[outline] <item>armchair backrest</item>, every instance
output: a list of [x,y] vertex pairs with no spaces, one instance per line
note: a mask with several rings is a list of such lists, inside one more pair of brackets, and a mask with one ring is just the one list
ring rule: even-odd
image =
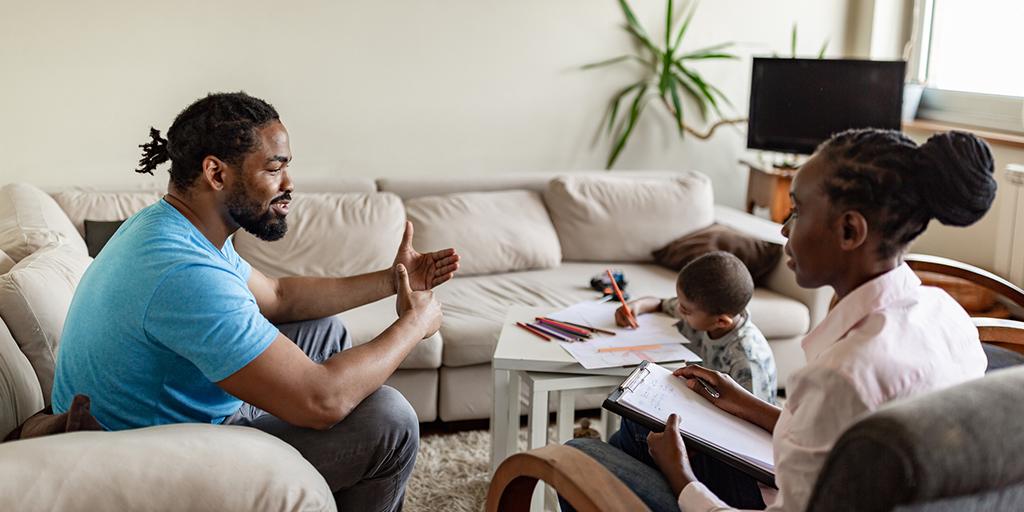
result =
[[807,511],[869,511],[909,510],[920,511],[956,510],[988,511],[1024,509],[1024,418],[1017,407],[1024,399],[1024,368],[1018,367],[993,372],[982,378],[947,389],[886,405],[859,421],[846,431],[832,449],[818,480]]

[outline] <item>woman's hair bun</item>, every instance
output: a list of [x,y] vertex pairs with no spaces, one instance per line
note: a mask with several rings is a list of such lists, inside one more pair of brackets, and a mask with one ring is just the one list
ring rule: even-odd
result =
[[946,225],[967,226],[977,221],[988,211],[995,196],[997,184],[993,176],[994,164],[990,149],[985,142],[973,134],[957,131],[935,134],[916,150],[919,183],[917,187],[930,215]]

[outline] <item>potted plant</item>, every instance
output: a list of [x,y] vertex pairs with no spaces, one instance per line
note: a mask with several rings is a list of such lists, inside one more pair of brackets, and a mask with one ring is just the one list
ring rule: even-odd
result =
[[[602,123],[614,142],[606,164],[607,169],[612,168],[628,141],[650,100],[656,99],[673,117],[681,138],[687,133],[702,139],[709,138],[719,126],[744,122],[744,119],[727,119],[722,113],[720,104],[732,105],[723,92],[705,79],[691,64],[696,61],[713,60],[736,60],[738,56],[727,51],[734,43],[726,42],[690,51],[683,51],[680,47],[699,4],[695,0],[682,9],[682,17],[677,27],[673,27],[676,16],[673,0],[667,0],[665,19],[664,45],[657,44],[637,19],[626,0],[617,0],[625,19],[625,29],[634,39],[640,50],[639,54],[628,54],[583,66],[584,70],[627,62],[640,63],[643,67],[644,73],[641,79],[623,88],[612,98]],[[710,110],[720,118],[703,133],[699,132],[684,122],[683,97],[689,97],[697,104],[701,119],[706,122]],[[623,101],[628,103],[628,108],[622,109]]]

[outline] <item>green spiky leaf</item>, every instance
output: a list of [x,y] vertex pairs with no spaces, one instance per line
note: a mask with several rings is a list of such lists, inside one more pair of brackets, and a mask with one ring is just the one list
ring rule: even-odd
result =
[[671,47],[671,51],[678,49],[685,34],[695,14],[699,2],[695,0],[690,5],[690,9],[678,31],[676,37],[675,42]]
[[637,92],[632,102],[629,115],[626,124],[619,137],[607,162],[607,168],[611,169],[623,149],[628,141],[631,134],[636,125],[640,115],[646,103],[642,101],[647,90],[647,86],[645,83]]
[[791,34],[791,57],[796,59],[797,51],[797,25],[795,22],[792,27]]
[[826,39],[823,43],[818,53],[817,58],[822,60],[825,56],[825,54],[829,45],[829,39]]
[[683,111],[676,82],[673,75],[669,74],[670,78],[672,76],[670,89],[672,102],[674,110],[674,115],[680,136],[684,136]]

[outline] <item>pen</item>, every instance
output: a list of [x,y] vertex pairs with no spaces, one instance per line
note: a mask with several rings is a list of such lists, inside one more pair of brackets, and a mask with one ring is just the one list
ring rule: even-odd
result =
[[696,376],[696,379],[708,394],[710,396],[715,399],[721,398],[720,392],[712,386],[706,381],[702,378]]

